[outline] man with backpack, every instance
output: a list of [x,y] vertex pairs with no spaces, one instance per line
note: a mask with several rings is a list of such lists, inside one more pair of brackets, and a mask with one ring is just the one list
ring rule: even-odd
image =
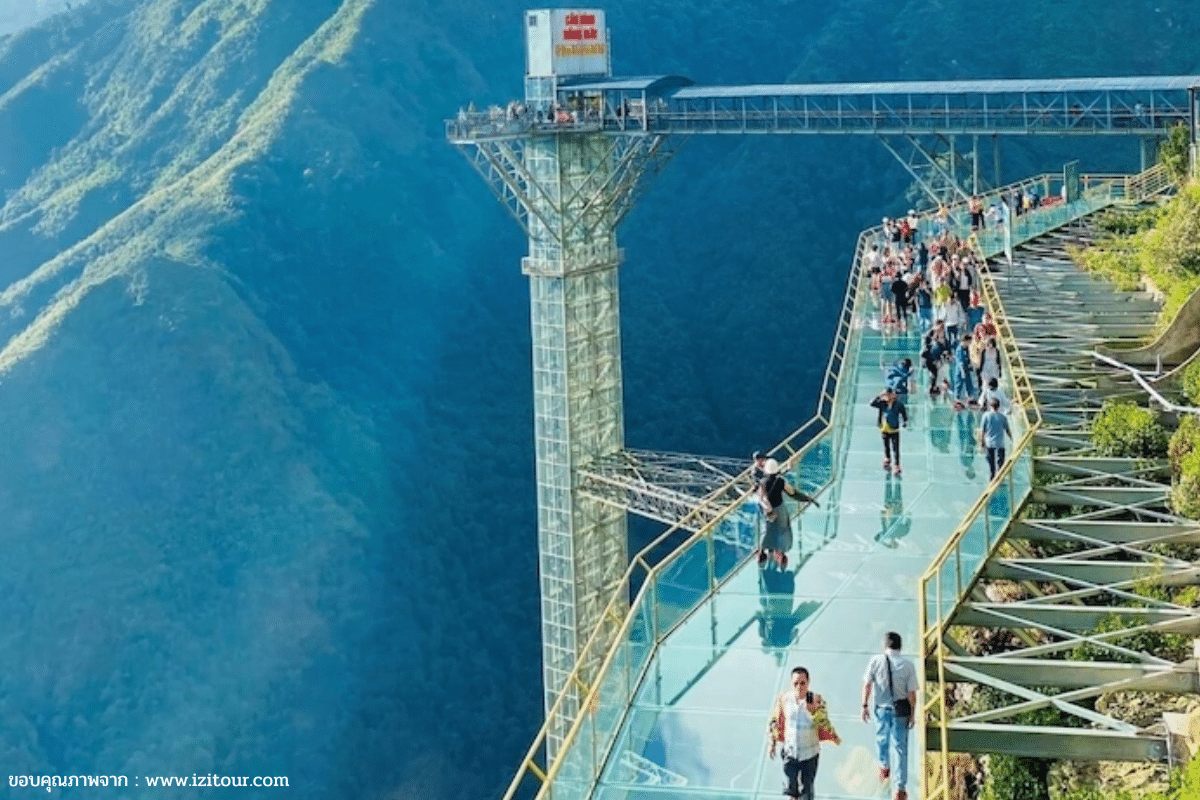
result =
[[901,396],[907,396],[911,390],[913,363],[911,358],[905,358],[896,362],[887,372],[885,379],[886,386]]
[[931,396],[940,393],[939,375],[943,362],[950,352],[950,347],[944,320],[938,319],[924,338],[921,356],[930,375],[930,383],[929,392]]
[[976,405],[975,390],[973,380],[974,370],[971,363],[970,350],[971,336],[963,335],[958,346],[954,351],[953,363],[954,367],[954,407],[959,410],[968,405]]

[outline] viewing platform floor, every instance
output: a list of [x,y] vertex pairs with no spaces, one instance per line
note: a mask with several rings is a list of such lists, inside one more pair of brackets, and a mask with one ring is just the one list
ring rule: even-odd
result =
[[[600,785],[598,797],[643,800],[699,798],[774,798],[782,795],[783,777],[780,761],[767,758],[767,726],[773,699],[789,684],[792,667],[803,666],[810,670],[813,690],[823,696],[843,744],[823,743],[816,785],[818,798],[883,798],[895,795],[895,784],[878,781],[873,725],[860,719],[862,677],[869,658],[881,651],[884,634],[893,629],[903,636],[905,655],[916,660],[918,637],[917,581],[989,481],[985,454],[977,444],[979,410],[956,411],[945,395],[928,395],[928,373],[920,368],[921,333],[914,327],[904,334],[880,329],[877,311],[866,297],[855,319],[859,339],[842,370],[842,387],[822,470],[833,478],[813,505],[793,517],[794,542],[786,569],[747,563],[664,642],[632,707]],[[902,475],[894,476],[882,469],[882,443],[870,401],[883,390],[886,367],[906,356],[914,359],[917,388],[908,398],[909,427],[901,433]],[[908,797],[919,797],[918,736],[910,732]],[[805,490],[820,482],[805,474],[808,459],[788,477]],[[1021,435],[1019,415],[1012,418],[1014,438]]]

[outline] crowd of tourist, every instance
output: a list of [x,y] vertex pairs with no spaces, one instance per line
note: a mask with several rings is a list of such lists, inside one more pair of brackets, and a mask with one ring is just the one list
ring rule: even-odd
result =
[[[1006,416],[1012,405],[1003,389],[1004,365],[997,326],[982,302],[981,273],[985,268],[971,242],[953,233],[944,208],[936,214],[919,218],[913,210],[899,219],[884,218],[875,240],[863,256],[862,265],[870,288],[874,322],[883,333],[905,335],[920,333],[919,359],[927,376],[927,395],[952,403],[956,411],[983,409],[978,441],[987,450],[990,473],[993,478],[1005,459],[1003,435],[1010,435],[1005,416],[1002,424],[987,413],[995,410]],[[884,449],[883,468],[896,476],[901,474],[899,428],[908,426],[906,399],[920,381],[913,373],[912,358],[904,358],[885,370],[884,391],[869,402],[876,411]],[[973,233],[986,227],[993,215],[983,210],[983,202],[973,197],[968,205]],[[1008,208],[1030,208],[1031,196],[1023,192],[999,204],[1003,210],[994,215],[1001,223],[1008,219]]]
[[[973,242],[955,235],[945,210],[921,218],[913,211],[897,219],[886,218],[860,263],[869,287],[871,324],[886,335],[901,337],[915,349],[926,378],[923,382],[911,356],[884,367],[883,391],[871,399],[884,448],[883,466],[890,477],[902,475],[900,431],[910,423],[906,400],[923,383],[931,402],[945,402],[964,415],[982,408],[977,429],[977,441],[985,452],[992,479],[1002,467],[1012,434],[1007,415],[1012,405],[1002,387],[1006,377],[999,328],[983,303],[981,273],[988,268],[980,260]],[[907,800],[908,734],[917,718],[918,681],[911,661],[900,655],[901,636],[891,631],[885,638],[884,652],[871,661],[864,676],[861,716],[864,722],[874,722],[879,781],[892,783],[894,800]],[[771,713],[768,736],[770,758],[780,749],[785,779],[784,794],[800,800],[813,798],[821,742],[841,743],[829,719],[824,699],[811,691],[809,670],[798,666],[792,670],[792,687],[778,695]],[[759,489],[764,531],[757,554],[758,564],[785,570],[792,537],[784,495],[806,504],[817,502],[785,479],[779,462],[755,452],[752,476]],[[1023,195],[1006,198],[999,213],[988,209],[975,197],[968,206],[973,232],[990,224],[1007,222],[1008,208],[1020,208],[1030,201]]]

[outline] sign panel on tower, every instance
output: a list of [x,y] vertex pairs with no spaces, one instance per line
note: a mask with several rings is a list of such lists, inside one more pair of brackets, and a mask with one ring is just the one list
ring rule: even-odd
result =
[[604,11],[599,9],[549,9],[526,12],[527,76],[609,76],[609,46]]

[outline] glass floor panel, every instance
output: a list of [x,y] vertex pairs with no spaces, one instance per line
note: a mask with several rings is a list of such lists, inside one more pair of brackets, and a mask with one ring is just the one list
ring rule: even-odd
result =
[[[845,363],[831,437],[832,479],[819,496],[820,508],[810,506],[798,517],[787,571],[746,562],[714,597],[678,624],[653,658],[611,754],[597,792],[599,800],[739,800],[780,797],[783,777],[780,761],[767,759],[766,729],[774,696],[790,683],[790,669],[803,665],[811,671],[813,689],[824,696],[843,745],[823,744],[816,786],[820,798],[887,798],[895,791],[877,780],[873,728],[859,719],[863,671],[870,657],[881,650],[883,634],[892,629],[903,635],[905,654],[915,657],[918,633],[917,580],[989,482],[986,462],[975,442],[979,411],[956,411],[945,398],[926,394],[928,374],[917,370],[917,390],[907,398],[910,426],[901,433],[902,475],[893,477],[882,469],[882,443],[869,402],[882,390],[885,368],[906,355],[919,364],[920,334],[881,335],[870,319],[862,319],[858,347]],[[909,797],[919,797],[917,735],[910,735]],[[814,479],[801,466],[798,483],[811,486]]]

